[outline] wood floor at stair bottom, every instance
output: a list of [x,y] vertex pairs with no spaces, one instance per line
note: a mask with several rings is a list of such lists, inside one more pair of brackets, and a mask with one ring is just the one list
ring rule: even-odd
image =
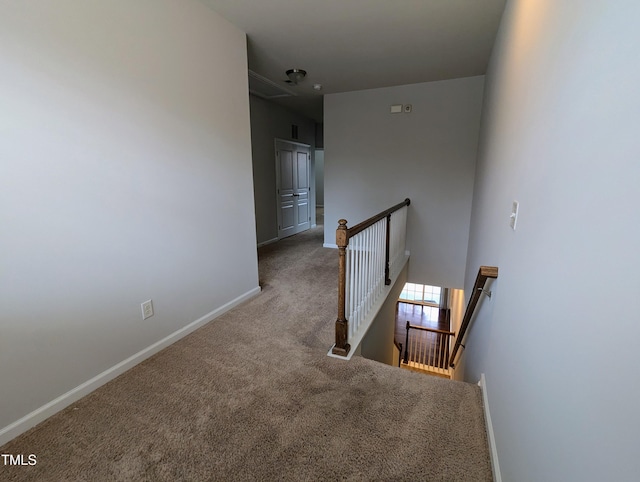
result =
[[406,334],[406,321],[413,325],[448,331],[450,326],[446,311],[431,307],[402,302],[398,302],[396,310],[395,341],[404,345]]
[[413,362],[409,362],[409,364],[400,363],[400,367],[403,369],[420,373],[427,375],[433,376],[446,379],[451,379],[451,375],[441,374],[443,373],[438,373],[428,370],[417,367]]

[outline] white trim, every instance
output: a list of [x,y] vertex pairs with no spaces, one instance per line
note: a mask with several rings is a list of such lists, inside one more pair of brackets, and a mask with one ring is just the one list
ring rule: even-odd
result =
[[337,244],[331,243],[325,243],[324,242],[323,247],[326,248],[338,249],[338,248]]
[[277,237],[271,239],[257,244],[258,249],[259,248],[270,244],[276,243],[280,239]]
[[258,286],[245,293],[153,344],[99,374],[5,427],[0,430],[0,447],[14,438],[80,399],[156,353],[167,347],[235,307],[260,293],[262,289]]
[[267,95],[257,90],[253,90],[249,88],[250,95],[251,94],[266,100],[272,100],[276,98],[286,97],[291,96],[297,96],[298,94],[293,91],[288,89],[273,81],[256,73],[249,69],[248,72],[249,77],[255,79],[264,84],[266,84],[282,92],[278,94],[274,95]]
[[489,444],[491,462],[493,474],[493,480],[496,482],[502,482],[497,450],[490,413],[485,375],[483,372],[478,383],[481,389],[483,397],[483,404],[485,419],[487,433]]
[[282,138],[277,138],[277,137],[273,139],[277,142],[279,142],[278,141],[295,145],[299,146],[304,147],[310,148],[312,146],[309,144],[307,144],[295,141]]
[[361,322],[357,332],[348,340],[351,348],[346,357],[332,353],[335,343],[329,348],[328,356],[345,360],[350,360],[356,352],[368,330],[391,292],[397,281],[399,275],[402,271],[408,261],[409,257],[405,256],[396,275],[392,275],[392,281],[390,284],[383,287],[383,291],[364,318]]

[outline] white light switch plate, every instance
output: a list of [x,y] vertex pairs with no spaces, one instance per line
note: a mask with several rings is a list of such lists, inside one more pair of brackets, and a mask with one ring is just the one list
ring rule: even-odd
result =
[[517,218],[518,218],[519,202],[517,201],[513,201],[512,206],[512,211],[510,217],[510,225],[513,230],[516,230]]

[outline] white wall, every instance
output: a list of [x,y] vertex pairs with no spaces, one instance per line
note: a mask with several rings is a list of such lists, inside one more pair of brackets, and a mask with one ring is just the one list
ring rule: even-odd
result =
[[[258,287],[255,236],[245,35],[202,4],[188,0],[117,0],[105,2],[58,0],[54,2],[4,2],[0,3],[0,373],[0,429],[179,329]],[[152,297],[156,315],[142,322],[140,303]]]
[[316,202],[316,206],[323,207],[324,205],[324,150],[320,149],[315,149],[315,172]]
[[[485,372],[502,476],[504,481],[638,480],[640,436],[640,364],[635,343],[640,337],[638,281],[640,266],[640,227],[638,220],[640,172],[640,65],[636,49],[640,43],[640,3],[628,1],[521,0],[508,2],[488,73],[465,287],[471,287],[480,264],[499,266],[499,278],[493,284],[493,299],[484,299],[466,344],[466,380],[475,381]],[[512,200],[520,201],[520,215],[515,233],[508,225]]]
[[[315,206],[315,164],[314,157],[315,135],[315,122],[282,106],[251,95],[250,99],[251,113],[251,131],[253,170],[257,243],[261,244],[278,238],[276,183],[275,145],[273,141],[277,138],[310,145],[311,149],[310,184],[312,188],[310,198],[310,206]],[[291,128],[292,124],[298,125],[298,140],[291,139]],[[311,209],[311,224],[316,224],[316,216],[315,209]]]
[[[335,231],[338,219],[345,218],[353,225],[409,197],[412,202],[409,208],[407,248],[412,252],[409,281],[440,286],[461,288],[463,284],[468,237],[477,144],[482,100],[483,76],[330,95],[325,95],[325,244],[335,244]],[[410,114],[390,114],[390,104],[412,104],[413,110]]]
[[363,357],[393,366],[397,366],[398,362],[398,358],[394,355],[394,342],[397,308],[397,301],[406,282],[410,264],[410,259],[405,265],[390,290],[378,313],[372,322],[370,327],[363,339],[360,345],[360,353]]
[[[450,338],[450,348],[452,353],[456,338],[459,332],[466,308],[466,302],[464,290],[452,289],[450,296],[450,331],[454,332],[457,335]],[[453,378],[457,380],[464,380],[464,364],[462,359],[465,351],[464,347],[461,347],[456,355],[455,368],[453,371]]]

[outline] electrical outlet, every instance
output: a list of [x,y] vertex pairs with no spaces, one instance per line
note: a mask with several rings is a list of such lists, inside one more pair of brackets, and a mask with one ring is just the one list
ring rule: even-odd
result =
[[148,318],[154,315],[152,300],[144,301],[141,305],[142,312],[142,316],[143,320]]

